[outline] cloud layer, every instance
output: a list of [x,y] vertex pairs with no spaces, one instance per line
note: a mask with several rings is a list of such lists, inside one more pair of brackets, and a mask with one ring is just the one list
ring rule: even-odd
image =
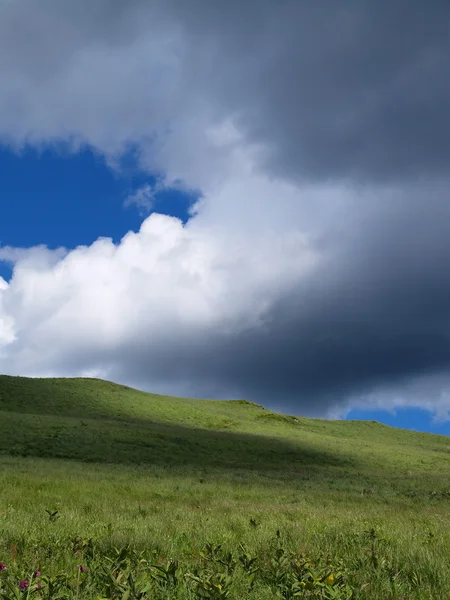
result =
[[244,397],[299,414],[336,414],[358,403],[425,406],[444,416],[450,405],[447,394],[450,354],[449,197],[450,121],[448,113],[450,86],[445,76],[450,50],[450,10],[447,3],[401,2],[381,7],[376,1],[314,2],[263,2],[168,3],[44,0],[39,4],[21,0],[0,4],[0,78],[6,82],[0,93],[0,139],[16,147],[53,143],[86,144],[101,152],[114,168],[130,145],[137,149],[139,164],[167,185],[180,180],[203,195],[188,225],[161,215],[150,215],[138,234],[128,233],[117,247],[105,238],[88,247],[51,252],[45,249],[0,249],[0,258],[15,263],[11,282],[0,282],[0,354],[4,372],[39,374],[96,374],[156,391],[205,396]]

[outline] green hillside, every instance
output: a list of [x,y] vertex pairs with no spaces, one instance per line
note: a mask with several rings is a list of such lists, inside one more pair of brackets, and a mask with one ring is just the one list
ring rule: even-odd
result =
[[[65,582],[61,598],[219,598],[259,600],[291,597],[299,576],[299,557],[306,555],[324,571],[336,573],[336,579],[311,595],[295,596],[308,598],[437,599],[450,597],[450,576],[447,558],[450,552],[450,438],[396,429],[375,422],[319,420],[280,415],[248,401],[195,400],[149,394],[97,379],[36,379],[0,376],[0,562],[9,568],[0,574],[0,600],[19,598],[7,586],[37,570]],[[114,567],[125,577],[150,578],[151,595],[134,595],[121,584],[113,594],[105,565],[113,561],[115,549],[129,545],[135,558]],[[142,567],[143,563],[165,565],[171,556],[180,562],[178,583],[168,587]],[[221,577],[230,576],[226,595],[205,591],[208,577]],[[242,547],[254,558],[258,576],[246,574]],[[82,588],[75,567],[81,560],[89,566]],[[48,583],[32,592],[36,600],[50,597]],[[206,586],[185,577],[185,573],[197,573]],[[232,553],[238,566],[224,566]],[[313,576],[302,567],[305,582]]]
[[376,422],[332,421],[295,417],[274,413],[259,405],[242,400],[234,401],[197,400],[148,394],[127,387],[96,379],[40,379],[0,376],[0,453],[18,456],[68,458],[91,462],[128,463],[156,465],[176,465],[238,467],[263,471],[294,472],[307,466],[316,469],[340,469],[376,475],[379,470],[400,477],[413,469],[415,473],[433,477],[448,473],[450,441],[447,437],[394,429]]

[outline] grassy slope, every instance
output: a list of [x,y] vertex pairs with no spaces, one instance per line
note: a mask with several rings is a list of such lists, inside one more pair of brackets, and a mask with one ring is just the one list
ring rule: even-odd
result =
[[306,466],[320,469],[332,467],[357,472],[405,475],[413,471],[415,475],[436,476],[448,474],[450,441],[447,437],[394,429],[375,422],[330,421],[290,417],[271,412],[258,405],[244,401],[219,401],[186,399],[149,394],[108,382],[92,379],[34,379],[0,376],[0,454],[69,458],[98,462],[204,466],[247,467],[262,471],[297,471]]
[[[398,586],[410,598],[440,598],[450,590],[447,559],[450,549],[449,512],[449,438],[395,429],[373,422],[326,421],[282,416],[245,401],[205,401],[158,396],[93,379],[56,379],[38,380],[0,376],[0,555],[18,539],[22,539],[24,557],[32,555],[33,544],[79,534],[102,539],[107,534],[144,544],[156,544],[162,554],[183,556],[199,550],[211,538],[232,545],[242,541],[255,550],[264,551],[277,528],[282,530],[290,543],[309,552],[327,551],[351,564],[360,583],[373,578],[363,597],[377,598],[394,597],[386,574],[369,574],[370,564],[362,563],[369,551],[363,532],[374,526],[385,540],[383,550],[389,569],[402,568]],[[45,509],[58,509],[63,516],[57,523],[47,523]],[[249,527],[250,517],[262,522],[257,528]],[[413,593],[420,577],[423,595]],[[262,588],[254,597],[264,598]]]

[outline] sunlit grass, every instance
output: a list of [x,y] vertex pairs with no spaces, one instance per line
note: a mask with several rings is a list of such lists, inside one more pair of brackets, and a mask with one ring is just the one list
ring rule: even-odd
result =
[[[201,563],[200,554],[210,541],[237,555],[241,543],[262,562],[270,558],[277,532],[285,548],[319,561],[343,562],[356,598],[446,598],[449,594],[450,519],[449,438],[393,429],[373,422],[339,422],[285,417],[248,403],[185,400],[151,396],[108,383],[91,380],[31,380],[0,377],[0,560],[25,578],[27,569],[35,569],[53,575],[76,568],[76,558],[70,548],[74,538],[93,539],[99,553],[130,543],[137,550],[157,555],[162,561],[174,557],[186,573]],[[274,598],[274,588],[262,577],[251,591],[245,588],[244,575],[237,570],[229,598]],[[159,597],[186,597],[187,588],[180,588],[176,595]]]

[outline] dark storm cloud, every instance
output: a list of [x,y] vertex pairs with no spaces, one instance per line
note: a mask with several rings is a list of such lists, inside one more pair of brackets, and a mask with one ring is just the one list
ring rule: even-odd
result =
[[277,174],[306,179],[345,178],[370,180],[407,178],[422,174],[447,173],[450,157],[450,81],[447,75],[450,67],[450,6],[448,2],[353,0],[341,2],[308,0],[301,2],[185,3],[179,8],[186,31],[191,34],[196,75],[200,64],[208,74],[208,94],[215,93],[216,104],[237,115],[239,125],[251,141],[267,144],[269,152],[265,167]]
[[[441,375],[450,371],[450,277],[449,273],[450,239],[447,233],[450,222],[450,206],[446,189],[428,189],[427,203],[423,202],[427,190],[412,190],[402,198],[391,198],[371,211],[370,229],[357,230],[360,215],[356,216],[350,238],[343,239],[330,232],[331,239],[322,240],[327,258],[320,268],[272,305],[261,325],[226,335],[205,331],[195,337],[179,331],[176,339],[165,344],[155,340],[125,350],[112,370],[116,377],[149,389],[147,382],[152,381],[152,390],[206,397],[242,397],[295,414],[323,415],[337,406],[345,407],[352,398],[363,398],[369,392],[395,388],[422,376]],[[437,389],[432,391],[438,396],[442,390]]]

